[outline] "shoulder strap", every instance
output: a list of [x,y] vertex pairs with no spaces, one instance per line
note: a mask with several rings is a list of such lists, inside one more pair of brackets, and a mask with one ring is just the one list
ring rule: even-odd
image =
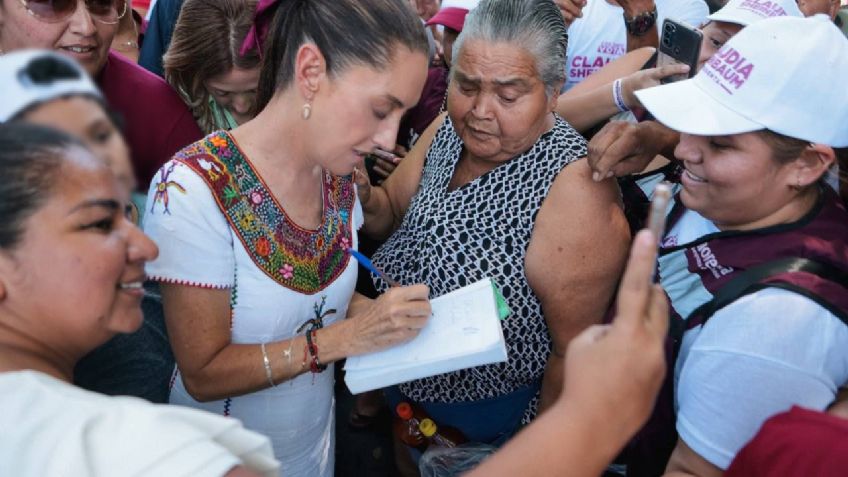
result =
[[[699,323],[704,323],[715,313],[739,298],[769,286],[762,281],[782,273],[803,272],[815,275],[848,288],[848,273],[832,265],[804,258],[794,257],[788,257],[767,262],[750,268],[731,280],[716,293],[713,298],[696,309],[691,316],[699,318]],[[848,325],[848,316],[843,312],[837,313],[833,306],[826,307],[841,318]],[[825,300],[808,291],[805,295],[820,303]]]

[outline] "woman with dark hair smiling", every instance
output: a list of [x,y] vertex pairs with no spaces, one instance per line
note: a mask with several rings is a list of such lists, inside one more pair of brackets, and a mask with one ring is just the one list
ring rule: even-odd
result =
[[237,421],[181,408],[153,405],[134,398],[105,396],[80,389],[69,383],[77,360],[118,333],[131,333],[142,323],[141,301],[145,262],[156,258],[158,248],[124,215],[125,196],[108,165],[85,148],[78,140],[58,131],[26,123],[0,124],[0,259],[0,415],[0,460],[5,475],[64,475],[87,476],[142,475],[244,476],[275,473],[277,465],[266,438],[243,429]]
[[[134,192],[136,183],[129,157],[129,151],[118,124],[119,120],[106,103],[100,92],[81,66],[71,59],[57,53],[45,50],[22,50],[0,56],[0,88],[6,95],[0,106],[0,123],[22,121],[49,126],[73,135],[79,139],[100,159],[110,166],[121,188],[122,198],[128,205],[128,216],[137,224],[144,205],[144,195]],[[145,296],[142,306],[145,316],[143,324],[135,333],[118,335],[80,359],[74,372],[74,382],[83,388],[111,395],[130,395],[160,403],[167,402],[169,384],[175,362],[167,338],[158,293],[150,293]]]
[[[848,90],[832,87],[834,80],[848,76],[848,43],[828,18],[818,15],[807,19],[783,16],[759,21],[739,31],[692,79],[636,92],[638,99],[657,120],[681,135],[674,154],[681,163],[677,188],[659,255],[657,277],[671,300],[673,342],[678,351],[653,424],[645,430],[643,464],[653,465],[654,473],[631,462],[627,471],[633,475],[657,475],[673,447],[665,472],[703,476],[720,475],[767,418],[796,406],[824,411],[848,380],[848,212],[824,178],[835,160],[834,148],[848,146],[848,121]],[[797,85],[804,85],[816,94],[802,94]],[[676,423],[662,417],[674,416]]]

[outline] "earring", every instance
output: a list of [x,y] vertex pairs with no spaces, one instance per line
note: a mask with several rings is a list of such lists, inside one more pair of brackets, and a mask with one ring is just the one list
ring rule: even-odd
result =
[[310,103],[305,103],[302,108],[302,110],[301,115],[303,120],[307,120],[310,118],[311,114],[311,110],[312,108]]

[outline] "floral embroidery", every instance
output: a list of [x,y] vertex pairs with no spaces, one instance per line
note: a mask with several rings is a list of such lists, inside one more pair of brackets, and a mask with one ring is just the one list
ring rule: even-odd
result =
[[254,262],[266,275],[287,288],[303,293],[316,293],[328,286],[344,271],[350,260],[347,250],[354,241],[349,221],[355,202],[355,191],[351,177],[338,177],[325,172],[323,185],[324,207],[322,222],[317,230],[305,230],[290,220],[227,132],[219,131],[184,149],[176,155],[176,160],[192,168],[204,179],[212,191],[218,205]]
[[266,237],[261,237],[255,242],[256,253],[263,257],[270,255],[271,249],[270,243]]
[[209,142],[216,148],[225,148],[228,146],[228,142],[226,138],[224,138],[219,135],[214,135],[210,137]]
[[164,213],[170,215],[169,204],[169,188],[174,188],[184,194],[186,191],[184,187],[175,181],[169,180],[170,175],[173,171],[177,163],[170,163],[169,167],[160,169],[160,179],[156,186],[156,190],[154,194],[153,201],[150,212],[153,213],[157,203],[161,202],[164,207]]
[[257,191],[253,191],[252,193],[251,191],[250,198],[251,202],[256,205],[260,205],[262,203],[263,199],[262,194]]

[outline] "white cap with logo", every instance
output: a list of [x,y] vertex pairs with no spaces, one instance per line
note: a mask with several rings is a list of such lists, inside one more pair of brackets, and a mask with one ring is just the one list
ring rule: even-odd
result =
[[767,18],[782,16],[804,17],[798,6],[796,0],[730,0],[726,5],[707,18],[712,21],[718,21],[736,24],[746,26]]
[[848,77],[848,41],[828,17],[817,15],[811,18],[777,17],[757,22],[743,29],[726,43],[704,66],[694,78],[678,82],[637,91],[636,95],[645,108],[660,122],[677,131],[695,135],[730,135],[765,129],[794,138],[835,147],[848,147],[848,88],[842,87],[841,82]]
[[90,95],[98,98],[102,97],[101,93],[83,68],[73,60],[60,54],[47,50],[19,50],[0,56],[0,89],[4,98],[0,102],[0,123],[5,122],[31,106],[60,97],[71,95]]

